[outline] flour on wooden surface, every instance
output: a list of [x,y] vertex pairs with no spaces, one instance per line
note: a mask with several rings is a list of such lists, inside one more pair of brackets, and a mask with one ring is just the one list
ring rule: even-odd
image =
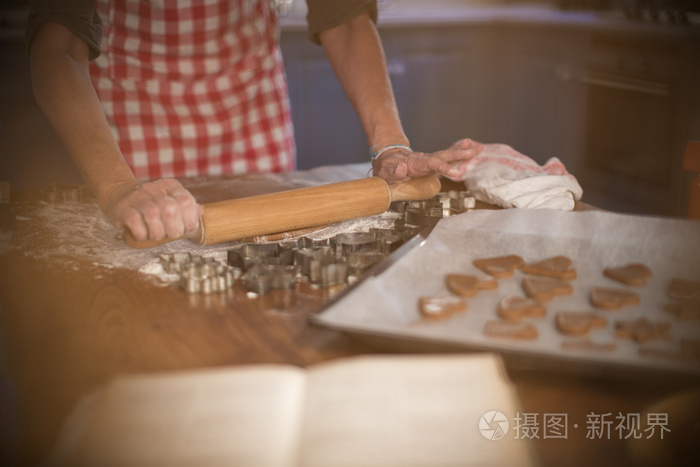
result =
[[[128,247],[120,238],[121,231],[113,227],[105,218],[96,204],[49,204],[41,203],[33,207],[29,207],[23,217],[27,217],[25,229],[28,233],[13,236],[10,232],[0,232],[0,250],[20,249],[28,256],[66,263],[87,261],[101,267],[126,269],[157,277],[160,281],[169,283],[176,279],[178,275],[166,274],[159,262],[160,255],[185,252],[213,258],[221,262],[226,262],[228,250],[241,242],[232,242],[206,246],[200,246],[190,240],[184,239],[149,249],[140,250]],[[367,231],[371,228],[390,228],[398,214],[389,212],[384,214],[337,223],[305,235],[313,239],[325,239],[341,233]],[[258,242],[266,242],[265,237],[258,237]]]
[[[16,230],[21,231],[22,235],[16,235],[11,231],[0,231],[0,253],[14,249],[20,249],[28,256],[47,259],[73,267],[86,261],[101,267],[133,270],[154,277],[166,283],[172,282],[178,276],[165,273],[159,261],[160,255],[185,252],[213,258],[221,262],[227,262],[227,250],[240,243],[233,242],[201,247],[190,240],[184,239],[149,249],[141,250],[127,247],[121,239],[121,231],[113,227],[104,216],[96,202],[75,204],[69,203],[50,204],[41,203],[21,203],[14,218]],[[274,184],[285,189],[303,186],[310,186],[363,178],[368,174],[369,164],[350,164],[352,165],[320,167],[306,171],[275,174],[250,174],[234,181],[223,179],[219,180],[191,179],[182,183],[190,190],[204,195],[209,192],[224,192],[234,185],[239,195],[242,190],[245,196],[253,195],[268,185]],[[341,233],[367,231],[371,228],[390,228],[398,214],[389,212],[379,215],[337,223],[306,235],[313,239],[325,239]],[[255,238],[259,242],[266,242],[266,236]]]

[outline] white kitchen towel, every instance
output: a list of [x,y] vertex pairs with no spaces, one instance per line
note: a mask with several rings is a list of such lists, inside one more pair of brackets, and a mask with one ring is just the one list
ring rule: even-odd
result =
[[482,152],[467,163],[467,170],[463,178],[467,188],[478,200],[506,208],[550,209],[573,210],[576,200],[580,200],[583,192],[575,177],[568,172],[562,162],[554,156],[541,166],[527,156],[504,144],[484,144]]

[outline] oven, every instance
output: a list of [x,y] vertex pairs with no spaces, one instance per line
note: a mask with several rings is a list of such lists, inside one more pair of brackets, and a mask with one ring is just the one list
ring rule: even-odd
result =
[[684,125],[688,102],[688,88],[685,51],[683,42],[645,39],[599,34],[592,38],[585,67],[571,72],[571,79],[581,86],[585,86],[585,105],[583,147],[576,169],[576,174],[584,190],[584,200],[601,207],[617,211],[643,214],[682,215],[682,156],[685,143]]

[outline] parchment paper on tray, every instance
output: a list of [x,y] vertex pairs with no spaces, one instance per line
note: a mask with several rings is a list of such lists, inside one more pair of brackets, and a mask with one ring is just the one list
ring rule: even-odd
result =
[[[593,363],[602,363],[700,374],[700,362],[695,358],[670,358],[679,351],[681,340],[700,340],[700,320],[680,321],[673,314],[663,310],[663,306],[673,301],[668,295],[669,282],[675,277],[700,281],[700,222],[596,212],[573,212],[511,209],[496,211],[475,211],[441,220],[423,244],[415,248],[378,276],[368,278],[340,300],[314,318],[314,322],[338,329],[362,333],[441,342],[478,349]],[[484,330],[485,321],[497,319],[496,308],[500,299],[507,295],[525,296],[520,283],[525,274],[517,270],[512,278],[500,279],[498,290],[480,291],[475,297],[465,298],[469,309],[444,321],[421,320],[417,305],[419,297],[426,295],[445,296],[450,294],[444,283],[447,273],[482,274],[472,263],[475,258],[518,254],[528,263],[559,255],[570,257],[579,276],[572,282],[574,294],[554,298],[548,302],[546,318],[527,320],[538,327],[539,337],[535,341],[521,342],[485,337]],[[558,332],[553,319],[557,310],[577,311],[594,310],[589,298],[590,289],[595,286],[629,289],[639,294],[641,304],[618,311],[598,311],[607,318],[607,326],[589,334],[593,342],[616,342],[616,349],[608,352],[597,352],[562,349],[562,341],[572,339]],[[621,320],[634,320],[642,317],[654,322],[669,322],[671,340],[641,344],[631,340],[615,339],[614,322]],[[628,287],[604,276],[603,268],[622,266],[631,263],[645,263],[654,273],[645,287]],[[641,347],[652,351],[639,353]]]

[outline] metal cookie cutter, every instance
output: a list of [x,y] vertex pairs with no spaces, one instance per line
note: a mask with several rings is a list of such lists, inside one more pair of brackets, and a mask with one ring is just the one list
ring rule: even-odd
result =
[[321,280],[321,268],[325,265],[333,261],[334,258],[330,247],[323,247],[325,248],[307,249],[300,249],[295,251],[295,261],[300,270],[301,273],[308,278],[311,283],[319,283]]
[[235,269],[222,264],[212,258],[207,258],[197,255],[192,255],[189,253],[174,253],[176,254],[161,255],[160,260],[165,271],[170,274],[178,274],[180,277],[180,287],[184,290],[190,293],[199,293],[208,294],[218,292],[222,292],[232,287],[238,274]]
[[428,212],[432,209],[442,207],[440,201],[439,194],[438,196],[425,200],[417,200],[408,202],[407,208],[411,208],[415,210],[419,210],[423,212]]
[[314,239],[307,237],[300,237],[300,248],[312,248],[329,247],[333,247],[335,243],[334,242],[334,238],[330,237],[323,239]]
[[207,294],[226,291],[234,285],[236,274],[233,269],[220,264],[215,265],[205,264],[200,267],[194,266],[188,267],[181,275],[181,288],[190,293],[200,293]]
[[371,228],[369,232],[375,235],[377,242],[377,250],[386,253],[392,252],[402,245],[406,241],[400,231],[396,229],[389,229]]
[[294,265],[294,254],[292,249],[283,247],[276,243],[258,244],[260,243],[246,243],[238,247],[228,250],[227,255],[227,260],[229,265],[239,268],[243,271],[246,271],[256,264],[262,264],[288,266]]
[[476,201],[475,197],[468,191],[462,191],[450,190],[447,194],[449,201],[449,206],[450,210],[454,213],[460,213],[470,211],[475,209],[475,205]]
[[315,239],[309,238],[311,237],[302,236],[295,239],[290,240],[286,240],[279,242],[280,246],[283,248],[295,250],[302,249],[311,249],[330,246],[333,246],[333,238]]
[[354,232],[352,233],[342,233],[335,236],[334,239],[336,248],[335,251],[336,256],[345,256],[353,252],[359,251],[363,249],[376,249],[377,238],[373,233],[367,232]]
[[301,248],[302,248],[302,239],[305,237],[296,237],[298,238],[290,239],[286,239],[279,242],[278,244],[280,248],[292,250],[297,250]]
[[402,215],[405,213],[405,210],[408,205],[408,201],[395,201],[390,203],[389,211],[396,212]]
[[401,236],[403,243],[409,240],[420,233],[424,228],[420,226],[408,225],[404,223],[402,218],[400,223],[395,224],[395,229]]
[[172,254],[166,254],[160,255],[159,260],[165,272],[169,274],[180,274],[188,264],[197,264],[205,261],[203,257],[194,255],[194,256],[189,253],[176,253]]
[[425,211],[412,207],[407,208],[404,218],[405,224],[421,227],[431,226],[435,226],[439,220],[443,218],[443,209],[439,204]]
[[249,292],[253,292],[259,295],[263,295],[273,289],[290,290],[294,288],[297,282],[297,275],[296,268],[292,266],[287,266],[260,264],[255,264],[241,278],[243,285]]
[[343,261],[337,261],[328,264],[321,268],[321,286],[325,288],[333,286],[346,284],[348,279],[348,265]]
[[323,287],[343,284],[347,283],[348,271],[347,264],[344,258],[340,258],[334,255],[330,246],[313,249],[300,249],[295,252],[296,262],[300,269],[301,273],[307,277],[312,284],[319,284]]
[[440,206],[443,210],[442,217],[447,217],[452,214],[451,209],[451,200],[447,192],[441,192],[433,198],[435,200],[436,204]]
[[443,209],[443,217],[448,217],[448,216],[472,210],[475,208],[475,199],[469,192],[465,191],[450,190],[449,192],[441,192],[434,198],[439,205],[441,205]]
[[373,266],[379,263],[386,257],[385,253],[377,251],[359,251],[348,254],[348,260],[349,274],[357,278],[361,276]]

